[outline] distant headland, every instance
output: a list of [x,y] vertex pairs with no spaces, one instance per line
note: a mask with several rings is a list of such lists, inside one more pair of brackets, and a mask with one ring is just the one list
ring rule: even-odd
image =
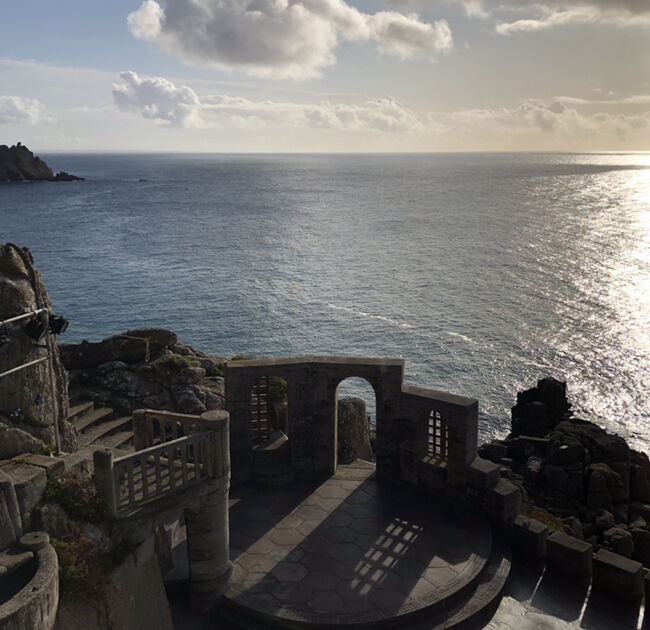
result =
[[0,145],[0,182],[13,181],[76,181],[85,179],[62,171],[55,175],[53,171],[45,162],[35,155],[25,146],[18,142],[15,146]]

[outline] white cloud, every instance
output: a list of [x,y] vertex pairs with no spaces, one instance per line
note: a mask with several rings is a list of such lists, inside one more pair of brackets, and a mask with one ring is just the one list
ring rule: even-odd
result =
[[20,123],[35,124],[41,120],[44,110],[44,106],[38,99],[25,97],[0,95],[0,124]]
[[144,117],[169,126],[196,127],[205,128],[231,126],[239,128],[283,127],[340,130],[394,132],[422,130],[424,126],[415,114],[395,100],[390,98],[371,100],[356,104],[330,103],[309,104],[271,101],[257,101],[224,95],[208,96],[201,99],[194,91],[185,86],[178,88],[169,80],[162,78],[142,78],[133,72],[125,72],[120,75],[122,83],[113,86],[114,102],[121,111],[140,113]]
[[372,15],[361,12],[343,0],[145,0],[138,10],[128,16],[128,26],[135,37],[151,42],[190,65],[241,70],[249,74],[262,77],[304,79],[318,76],[323,69],[334,64],[336,60],[334,52],[340,40],[357,41],[375,40],[383,52],[405,58],[420,54],[428,55],[448,51],[452,46],[451,30],[444,20],[432,23],[424,22],[415,14],[406,15],[392,11],[385,11]]
[[[445,113],[434,113],[429,115],[429,124],[448,136],[456,138],[481,137],[485,143],[491,138],[505,146],[514,141],[525,139],[538,148],[541,143],[565,149],[569,146],[596,148],[614,146],[618,143],[638,137],[639,130],[650,131],[650,111],[632,115],[601,112],[586,114],[579,112],[576,108],[567,106],[565,97],[564,102],[557,101],[547,104],[537,101],[527,101],[514,108],[474,109]],[[573,104],[578,104],[579,99],[573,99]]]
[[132,72],[121,73],[122,83],[113,87],[114,100],[120,110],[137,113],[160,124],[179,127],[213,129],[284,129],[371,133],[416,138],[429,138],[431,142],[442,142],[460,149],[482,146],[492,148],[505,147],[565,149],[569,147],[593,149],[621,146],[626,141],[638,141],[642,133],[650,142],[650,110],[627,114],[592,110],[596,105],[641,105],[650,103],[648,95],[630,96],[616,100],[598,101],[569,97],[560,97],[549,103],[530,100],[513,107],[479,108],[447,112],[432,112],[420,115],[394,99],[388,98],[369,100],[357,103],[302,103],[266,100],[258,101],[227,95],[200,96],[188,87],[178,87],[164,78],[142,78]]
[[164,78],[141,78],[134,72],[128,72],[120,73],[123,83],[113,85],[113,100],[122,111],[136,111],[146,118],[152,119],[159,123],[166,123],[172,126],[190,127],[201,125],[197,115],[200,107],[200,101],[196,93],[188,87],[184,86],[178,88],[170,81]]

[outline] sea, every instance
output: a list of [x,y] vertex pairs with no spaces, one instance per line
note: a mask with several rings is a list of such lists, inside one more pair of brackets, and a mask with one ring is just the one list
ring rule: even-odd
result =
[[[415,154],[397,155],[57,154],[39,154],[51,167],[87,178],[82,182],[0,184],[0,242],[13,242],[31,249],[56,311],[71,322],[61,341],[97,340],[132,328],[158,326],[175,330],[183,342],[218,356],[287,357],[313,354],[403,358],[408,383],[477,398],[480,405],[480,441],[507,435],[516,394],[547,375],[566,381],[576,415],[599,422],[640,449],[650,452],[650,154]],[[373,391],[366,382],[345,381],[340,391],[363,396],[373,410]]]

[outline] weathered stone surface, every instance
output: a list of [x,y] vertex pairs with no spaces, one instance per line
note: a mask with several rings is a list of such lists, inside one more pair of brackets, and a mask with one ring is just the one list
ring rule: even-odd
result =
[[23,531],[22,521],[18,501],[12,479],[0,470],[0,549],[4,549],[14,544],[18,538],[22,535]]
[[593,548],[591,544],[585,542],[561,532],[554,532],[547,538],[547,560],[548,566],[565,574],[579,578],[587,578],[591,576],[592,570],[592,560]]
[[[52,372],[48,361],[30,367],[0,380],[0,415],[10,418],[15,417],[17,427],[33,434],[39,427],[51,430],[55,423],[65,418],[68,413],[68,378],[61,362],[56,344],[49,335],[40,343],[35,342],[22,332],[25,322],[7,325],[6,331],[10,341],[0,356],[0,372],[51,354]],[[41,277],[34,265],[33,257],[28,249],[7,244],[0,247],[0,321],[41,308],[51,308],[51,304]],[[44,343],[48,349],[40,348]]]
[[518,554],[536,559],[541,559],[546,557],[547,551],[547,539],[551,533],[550,528],[537,520],[518,514],[509,526],[509,535],[513,548]]
[[609,545],[614,552],[626,557],[631,558],[634,550],[634,546],[632,534],[624,528],[619,526],[616,526],[609,529],[604,532],[604,538],[605,544]]
[[348,464],[358,458],[370,461],[374,458],[370,444],[368,416],[365,403],[362,399],[354,397],[343,397],[338,399],[338,459],[341,464]]
[[620,598],[638,601],[642,596],[644,591],[643,574],[643,566],[639,563],[601,548],[593,558],[593,588],[598,589],[603,589]]
[[121,566],[112,571],[108,578],[108,585],[96,599],[66,598],[61,600],[54,630],[79,630],[83,628],[92,628],[96,630],[122,630],[131,628],[141,630],[174,630],[159,565],[154,552],[154,545],[144,542],[135,553],[129,555]]
[[70,535],[70,520],[63,508],[60,505],[52,503],[44,503],[36,506],[32,513],[32,526],[39,530],[46,532],[51,536],[58,539],[64,539]]
[[42,493],[45,488],[47,479],[45,471],[41,468],[24,464],[20,464],[10,461],[0,463],[0,470],[12,480],[19,506],[23,529],[28,531],[31,527],[31,515],[32,511],[40,501]]
[[41,453],[44,445],[42,441],[20,428],[10,426],[0,423],[0,459],[9,459],[23,453]]

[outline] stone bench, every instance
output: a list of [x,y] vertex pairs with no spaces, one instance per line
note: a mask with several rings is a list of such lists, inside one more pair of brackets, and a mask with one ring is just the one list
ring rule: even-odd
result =
[[642,564],[601,548],[593,558],[593,588],[605,590],[614,595],[623,599],[638,601],[644,594],[644,577]]
[[592,565],[593,547],[591,544],[561,532],[555,531],[547,538],[547,564],[549,568],[580,579],[587,579],[591,577],[592,573]]

